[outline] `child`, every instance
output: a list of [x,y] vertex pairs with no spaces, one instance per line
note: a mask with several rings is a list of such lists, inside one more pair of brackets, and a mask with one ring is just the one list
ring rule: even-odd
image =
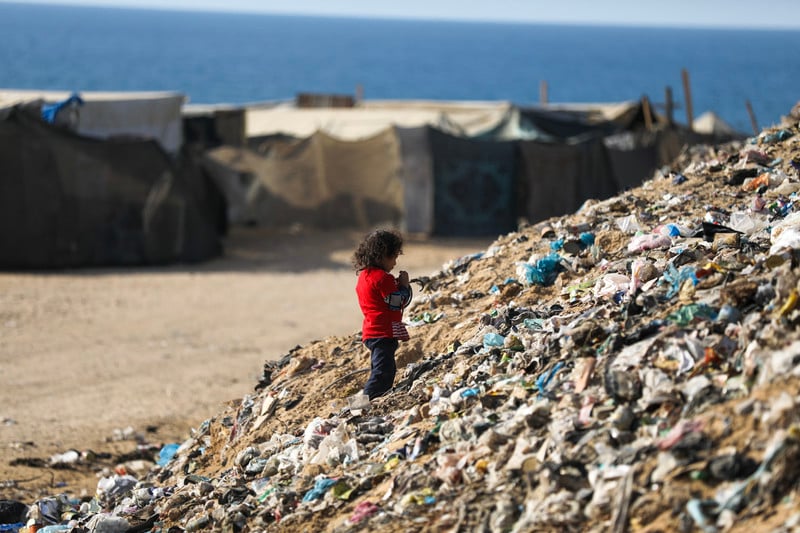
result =
[[408,273],[402,270],[396,278],[389,273],[396,265],[398,256],[402,253],[403,240],[398,232],[383,230],[376,230],[367,235],[359,245],[353,256],[353,264],[358,276],[356,290],[360,307],[364,317],[362,328],[362,340],[371,353],[371,372],[363,392],[371,400],[384,394],[392,388],[396,372],[395,353],[401,340],[409,340],[409,334],[402,320],[403,310],[410,302],[412,295]]

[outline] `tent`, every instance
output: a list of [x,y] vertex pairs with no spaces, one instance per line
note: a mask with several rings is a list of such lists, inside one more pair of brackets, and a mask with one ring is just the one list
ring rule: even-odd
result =
[[533,222],[573,212],[579,208],[587,199],[594,198],[602,199],[612,196],[620,190],[612,171],[607,152],[600,138],[575,144],[556,144],[537,141],[521,141],[518,146],[521,158],[519,179],[520,185],[519,202],[515,207],[525,218]]
[[304,139],[296,139],[277,136],[261,143],[262,153],[243,147],[222,146],[207,152],[205,166],[225,193],[229,207],[229,216],[232,223],[272,226],[289,225],[297,223],[325,227],[367,227],[384,222],[399,223],[402,215],[403,189],[399,174],[400,158],[398,142],[392,130],[386,130],[372,137],[356,141],[341,140],[319,131]]
[[[183,144],[182,123],[182,107],[186,99],[183,94],[171,92],[82,92],[78,94],[82,103],[75,110],[77,114],[71,127],[81,135],[103,139],[122,138],[154,139],[168,152],[173,154],[178,152]],[[55,104],[69,100],[73,93],[61,91],[42,91],[1,89],[0,94],[0,110],[28,104]]]
[[483,130],[490,129],[503,120],[512,106],[506,102],[455,102],[403,101],[371,101],[352,108],[300,108],[287,104],[246,108],[246,134],[249,139],[281,135],[298,138],[306,138],[319,131],[342,140],[354,141],[371,137],[394,127],[408,128],[430,126],[455,135],[472,136]]
[[429,139],[433,169],[433,233],[445,236],[479,236],[503,234],[513,230],[516,225],[514,202],[517,171],[515,145],[513,141],[487,141],[453,136],[430,128]]
[[207,178],[198,164],[190,159],[173,158],[154,140],[120,139],[99,139],[83,136],[63,127],[44,122],[35,110],[16,107],[7,110],[0,122],[0,269],[162,264],[178,261],[199,261],[221,254],[220,234],[224,229],[224,199],[216,186]]
[[698,133],[719,136],[740,137],[744,135],[712,111],[707,111],[693,120],[693,130]]

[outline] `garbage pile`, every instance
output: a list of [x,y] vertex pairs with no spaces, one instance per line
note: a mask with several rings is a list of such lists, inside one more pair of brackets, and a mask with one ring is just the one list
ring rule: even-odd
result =
[[195,429],[186,441],[161,450],[157,465],[142,477],[114,474],[101,478],[95,496],[87,502],[58,497],[42,499],[23,509],[6,502],[19,530],[33,524],[41,531],[488,531],[492,533],[534,531],[800,531],[800,239],[800,130],[795,116],[745,142],[691,148],[640,187],[605,201],[587,202],[577,213],[526,227],[496,240],[486,251],[454,260],[432,275],[418,278],[415,301],[406,313],[412,338],[398,353],[399,374],[392,392],[368,404],[355,400],[367,376],[368,354],[357,335],[325,339],[291,351],[278,361],[268,362],[254,391]]

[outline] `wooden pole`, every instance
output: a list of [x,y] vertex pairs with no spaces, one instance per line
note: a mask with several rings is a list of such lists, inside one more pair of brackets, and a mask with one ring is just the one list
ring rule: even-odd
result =
[[686,103],[687,124],[690,131],[693,131],[693,112],[692,99],[689,80],[689,74],[686,69],[682,69],[682,76],[683,86]]
[[755,136],[759,134],[758,124],[753,110],[749,99],[746,99],[745,102],[747,111],[750,119],[752,129]]
[[649,98],[644,94],[641,98],[641,102],[644,116],[645,126],[647,130],[651,130],[653,126],[653,119],[651,107],[649,102]]
[[548,86],[547,81],[543,80],[540,83],[539,94],[540,92],[540,104],[548,104]]
[[673,123],[673,98],[672,91],[671,87],[667,86],[665,90],[665,111],[667,123],[671,127]]

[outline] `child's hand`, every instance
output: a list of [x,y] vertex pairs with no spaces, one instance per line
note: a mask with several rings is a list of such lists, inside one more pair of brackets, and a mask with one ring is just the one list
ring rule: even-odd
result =
[[408,287],[410,284],[409,279],[409,275],[407,271],[403,271],[401,270],[398,277],[396,278],[399,285],[401,286]]

